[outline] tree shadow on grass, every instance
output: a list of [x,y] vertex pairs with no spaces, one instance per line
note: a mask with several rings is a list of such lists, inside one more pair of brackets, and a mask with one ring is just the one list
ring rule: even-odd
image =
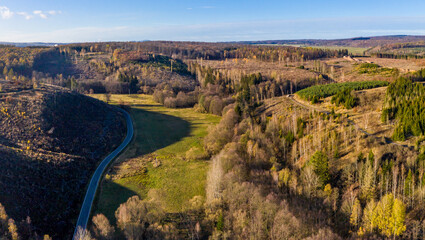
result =
[[[115,212],[118,208],[120,204],[125,202],[131,197],[138,194],[137,193],[110,180],[104,180],[101,185],[100,191],[102,199],[99,199],[99,195],[95,200],[94,206],[97,206],[97,209],[103,209],[102,213],[110,220],[115,219]],[[91,217],[90,220],[91,222],[91,218],[100,211],[96,210]],[[111,222],[111,224],[115,224],[115,222]]]
[[[141,157],[141,156],[152,153],[158,150],[171,145],[190,135],[191,130],[193,127],[189,122],[177,117],[152,111],[148,111],[136,108],[132,108],[130,112],[133,119],[134,129],[134,136],[132,141],[124,154],[125,159]],[[104,180],[101,184],[96,206],[95,213],[102,213],[114,224],[116,220],[115,217],[115,212],[120,205],[125,202],[131,197],[138,194],[133,191],[110,180]]]
[[192,127],[189,122],[177,117],[156,112],[154,112],[133,108],[131,111],[133,117],[135,132],[134,139],[130,147],[134,147],[138,148],[133,157],[137,157],[141,155],[148,154],[180,141],[182,138],[190,136],[190,134]]

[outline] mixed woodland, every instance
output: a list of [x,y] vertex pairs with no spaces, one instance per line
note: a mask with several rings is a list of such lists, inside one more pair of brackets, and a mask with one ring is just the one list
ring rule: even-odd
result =
[[[317,48],[228,43],[163,42],[130,42],[126,43],[96,43],[74,44],[48,48],[16,48],[7,46],[0,48],[1,77],[6,81],[22,86],[57,85],[81,93],[113,94],[150,94],[158,102],[169,108],[191,108],[195,111],[223,116],[218,125],[212,126],[203,141],[203,148],[210,162],[204,199],[195,199],[186,214],[196,216],[197,222],[185,228],[190,229],[192,239],[383,239],[425,239],[425,103],[424,70],[405,73],[391,67],[344,58],[348,53],[347,49],[335,50]],[[168,221],[167,215],[157,202],[133,196],[116,208],[114,220],[100,214],[93,216],[91,227],[84,237],[100,239],[178,239],[175,223]],[[379,116],[376,123],[387,126],[391,133],[384,137],[375,136],[370,129],[364,129],[349,117],[363,108],[358,92],[368,93],[377,88],[386,88],[381,106],[371,102]],[[18,235],[25,236],[25,223],[19,226],[6,214],[7,210],[0,205],[0,231],[6,239],[18,239]],[[277,98],[277,104],[290,104],[278,112],[267,113],[258,110],[271,107],[266,103]],[[363,81],[344,81],[350,75]],[[324,103],[329,97],[332,105],[329,109]]]

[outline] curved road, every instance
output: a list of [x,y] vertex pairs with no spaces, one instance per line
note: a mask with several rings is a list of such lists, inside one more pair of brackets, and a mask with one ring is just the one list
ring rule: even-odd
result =
[[79,234],[85,234],[78,229],[86,230],[92,206],[96,193],[98,185],[105,170],[111,161],[117,157],[127,146],[130,142],[133,137],[134,130],[133,129],[133,124],[130,116],[127,112],[120,108],[119,110],[123,113],[126,119],[127,131],[126,137],[119,147],[107,156],[100,164],[93,175],[89,184],[83,204],[79,215],[74,233],[73,239],[76,240],[80,239],[84,239],[84,237]]

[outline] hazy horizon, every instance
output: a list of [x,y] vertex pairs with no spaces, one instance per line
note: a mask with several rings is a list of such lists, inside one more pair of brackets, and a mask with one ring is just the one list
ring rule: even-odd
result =
[[0,42],[56,42],[65,43],[82,42],[164,40],[179,41],[200,41],[209,42],[271,40],[278,39],[336,39],[366,36],[401,35],[425,35],[425,16],[421,11],[425,6],[425,2],[411,0],[401,3],[397,1],[360,1],[345,3],[334,1],[319,2],[306,0],[294,2],[284,1],[266,1],[260,4],[255,1],[194,1],[190,0],[180,1],[165,0],[157,2],[126,0],[120,2],[95,0],[88,2],[77,0],[73,2],[44,0],[35,2],[27,0],[8,0],[0,2]]
[[[404,36],[417,37],[425,37],[425,35],[419,35],[397,34],[393,34],[389,35],[385,34],[383,35],[373,35],[355,36],[343,38],[304,38],[282,39],[258,39],[250,40],[252,39],[236,41],[238,40],[220,41],[192,41],[194,42],[217,43],[229,43],[236,42],[234,43],[245,42],[252,42],[275,41],[285,41],[320,40],[328,41],[329,40],[341,40],[359,38],[363,38],[386,37]],[[85,43],[93,43],[100,42],[98,43],[107,42],[137,42],[162,41],[185,42],[192,42],[189,40],[179,40],[157,39],[153,40],[149,39],[143,40],[115,40],[117,41],[112,40],[108,41],[109,40],[101,41],[88,41],[64,42],[42,41],[0,41],[0,43],[23,44],[64,44]]]

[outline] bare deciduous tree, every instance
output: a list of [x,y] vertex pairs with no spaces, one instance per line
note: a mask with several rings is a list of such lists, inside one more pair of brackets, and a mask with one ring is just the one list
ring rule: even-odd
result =
[[94,225],[94,229],[97,236],[103,239],[113,239],[113,235],[115,231],[114,227],[110,225],[109,220],[102,214],[96,214],[98,215],[94,216],[92,221]]

